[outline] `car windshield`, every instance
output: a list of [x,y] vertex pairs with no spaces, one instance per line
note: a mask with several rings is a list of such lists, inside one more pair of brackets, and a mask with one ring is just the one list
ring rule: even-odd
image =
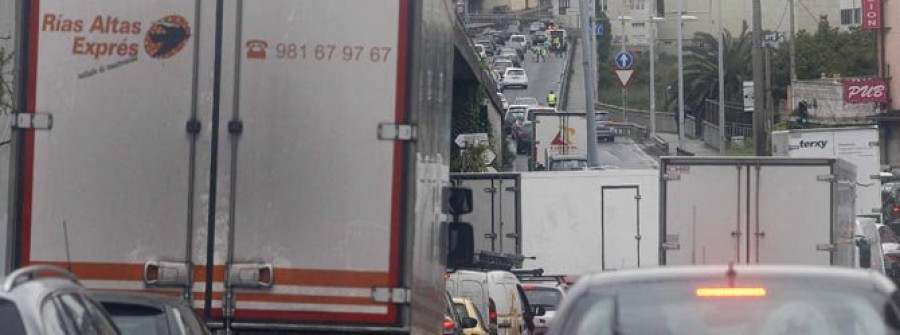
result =
[[508,122],[510,122],[524,119],[525,113],[524,111],[512,111],[507,114],[507,118]]
[[555,171],[561,171],[580,170],[584,168],[588,167],[587,161],[583,159],[566,159],[564,160],[555,160],[551,161],[550,170]]
[[555,311],[559,305],[563,297],[561,292],[558,289],[546,287],[525,287],[525,294],[529,302],[533,306],[539,306],[543,307],[548,311]]
[[163,310],[154,307],[131,304],[115,303],[101,303],[108,312],[116,325],[124,334],[146,335],[169,334],[169,327],[166,314]]
[[[827,335],[850,334],[897,334],[898,330],[888,325],[885,320],[890,318],[897,319],[897,310],[887,295],[877,292],[870,287],[825,286],[806,280],[776,282],[760,280],[767,284],[742,287],[744,291],[721,290],[721,282],[709,286],[686,282],[631,285],[625,288],[592,293],[579,299],[577,316],[566,322],[566,334],[707,334],[712,335],[723,334],[808,334]],[[728,292],[748,292],[743,296],[730,298]]]
[[524,75],[525,74],[524,70],[507,70],[507,75],[518,76]]
[[521,36],[517,36],[519,37],[512,37],[512,39],[510,39],[514,42],[524,42],[525,40],[525,38]]

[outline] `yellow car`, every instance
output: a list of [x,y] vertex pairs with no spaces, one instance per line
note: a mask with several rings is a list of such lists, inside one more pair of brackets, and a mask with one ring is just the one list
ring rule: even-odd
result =
[[454,307],[460,316],[461,317],[469,317],[478,321],[475,327],[467,328],[464,329],[464,335],[488,335],[489,333],[485,324],[483,321],[482,315],[478,308],[473,304],[471,300],[463,298],[453,298]]

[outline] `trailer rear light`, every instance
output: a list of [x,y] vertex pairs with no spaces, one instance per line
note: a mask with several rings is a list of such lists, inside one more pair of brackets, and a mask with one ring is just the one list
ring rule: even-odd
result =
[[535,290],[536,287],[533,285],[524,285],[521,287],[525,290]]
[[236,263],[228,265],[227,282],[229,287],[248,288],[267,288],[273,286],[274,282],[274,266],[267,263]]
[[761,287],[713,287],[709,288],[696,288],[696,297],[765,297],[767,293],[766,289]]
[[893,205],[891,210],[892,214],[900,214],[900,205],[894,204],[896,205]]
[[190,267],[188,263],[182,262],[160,261],[149,261],[144,264],[143,279],[145,284],[149,286],[162,287],[186,287],[190,285]]
[[495,328],[497,323],[497,312],[495,303],[493,299],[489,297],[489,324],[490,322],[492,328]]

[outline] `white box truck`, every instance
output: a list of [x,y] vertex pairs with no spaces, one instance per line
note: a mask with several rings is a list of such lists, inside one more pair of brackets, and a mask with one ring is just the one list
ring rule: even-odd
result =
[[476,252],[481,250],[517,254],[526,257],[523,268],[543,268],[545,273],[578,275],[601,271],[658,265],[658,170],[609,170],[604,171],[587,171],[456,174],[450,175],[454,185],[472,188],[475,207],[471,214],[461,216],[461,220],[472,224],[474,229]]
[[881,165],[879,141],[879,132],[877,126],[866,126],[862,127],[801,129],[772,132],[773,156],[802,157],[835,157],[840,158],[856,165],[857,176],[856,180],[857,186],[856,214],[869,216],[881,213],[881,181],[877,177],[881,171]]
[[662,157],[661,161],[660,204],[660,265],[725,264],[731,262],[738,264],[790,264],[856,266],[854,238],[854,210],[856,171],[852,164],[837,158],[709,157]]
[[18,233],[11,237],[17,265],[52,264],[71,269],[88,288],[177,293],[194,303],[213,325],[242,330],[439,334],[445,310],[442,190],[448,184],[453,63],[453,14],[440,0],[282,0],[217,2],[161,0],[113,0],[95,1],[43,0],[27,2],[26,56],[24,112],[16,117],[13,213],[11,219]]
[[530,116],[532,131],[532,149],[530,153],[530,170],[543,170],[549,168],[548,163],[550,157],[557,155],[587,155],[587,137],[585,113],[551,112],[537,112]]

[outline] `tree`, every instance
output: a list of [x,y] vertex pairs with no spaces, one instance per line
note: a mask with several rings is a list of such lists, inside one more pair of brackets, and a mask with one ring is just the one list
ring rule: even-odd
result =
[[[13,95],[14,93],[12,82],[12,66],[14,58],[14,53],[5,48],[0,47],[0,112],[4,113],[12,110]],[[0,37],[0,40],[9,40],[9,37]]]
[[[719,95],[718,90],[718,42],[714,35],[704,32],[696,32],[692,44],[685,47],[684,86],[684,100],[686,111],[698,111],[705,103],[707,99],[717,99]],[[746,21],[739,36],[734,36],[726,29],[723,35],[723,57],[725,88],[725,102],[732,103],[742,101],[743,87],[743,82],[752,76],[750,68],[752,41]],[[677,111],[677,94],[671,94],[666,103],[667,109]],[[677,86],[677,76],[671,86]]]

